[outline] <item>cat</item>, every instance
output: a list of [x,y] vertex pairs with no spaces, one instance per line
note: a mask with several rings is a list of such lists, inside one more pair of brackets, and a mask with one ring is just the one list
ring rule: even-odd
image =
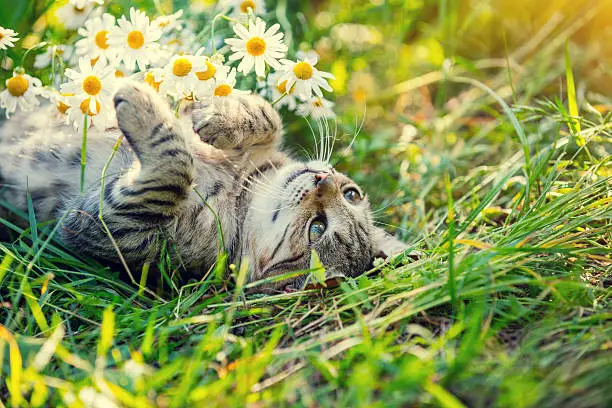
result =
[[[146,261],[155,261],[165,244],[172,243],[172,259],[196,276],[201,276],[214,265],[222,244],[231,263],[248,262],[248,282],[310,268],[313,248],[326,270],[326,279],[357,276],[370,268],[375,257],[386,257],[400,253],[408,247],[375,225],[367,197],[357,184],[322,159],[303,162],[292,159],[280,149],[282,124],[279,114],[267,101],[256,95],[217,97],[208,103],[194,102],[175,115],[167,103],[149,85],[125,80],[113,97],[118,127],[101,130],[91,126],[88,131],[85,191],[80,193],[81,135],[58,119],[59,114],[52,105],[32,113],[22,113],[5,122],[0,129],[0,195],[19,211],[27,212],[27,190],[31,198],[38,222],[59,218],[62,224],[58,231],[62,241],[79,253],[103,260],[117,262],[120,257],[130,266],[138,268]],[[310,275],[304,275],[262,285],[257,290],[270,293],[303,289]],[[102,189],[101,176],[115,143],[122,134],[123,140],[107,170]],[[99,209],[113,240],[99,221]]]

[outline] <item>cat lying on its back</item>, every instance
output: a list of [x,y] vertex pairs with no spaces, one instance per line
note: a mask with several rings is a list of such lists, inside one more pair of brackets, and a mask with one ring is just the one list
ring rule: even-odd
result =
[[[132,265],[156,259],[164,242],[173,242],[178,251],[170,251],[188,270],[202,274],[214,264],[219,248],[218,230],[215,216],[202,200],[209,204],[219,218],[230,263],[248,259],[250,281],[309,268],[312,247],[316,250],[330,277],[359,275],[367,269],[375,256],[386,256],[404,250],[406,246],[374,225],[367,198],[355,183],[323,161],[297,162],[278,150],[282,127],[279,116],[269,103],[257,96],[237,96],[217,98],[207,106],[196,103],[185,109],[178,120],[163,100],[147,85],[125,82],[114,97],[118,128],[89,130],[85,193],[80,195],[80,137],[73,129],[61,124],[53,107],[28,114],[21,113],[0,127],[0,150],[4,159],[0,164],[0,186],[5,185],[3,197],[20,209],[27,211],[26,189],[30,191],[38,221],[55,218],[65,213],[60,238],[79,252],[99,258],[116,261],[119,254],[98,220],[101,190],[100,177],[116,140],[122,132],[125,138],[108,170],[103,191],[103,217],[123,257]],[[304,276],[269,285],[264,290],[302,288],[306,280]]]

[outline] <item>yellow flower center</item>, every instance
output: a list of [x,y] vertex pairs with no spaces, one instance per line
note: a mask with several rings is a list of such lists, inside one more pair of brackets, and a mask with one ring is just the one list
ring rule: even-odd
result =
[[101,90],[102,86],[101,82],[97,76],[92,75],[85,78],[85,79],[82,86],[83,90],[88,94],[94,96],[98,94]]
[[[90,100],[89,98],[80,103],[80,109],[84,115],[85,114],[86,114],[90,116],[94,116],[98,114],[97,113],[93,113],[89,108]],[[99,112],[101,107],[99,101],[95,99],[96,108],[96,112]]]
[[135,30],[128,33],[127,40],[128,45],[133,49],[137,49],[141,48],[144,44],[145,38],[144,40],[144,36],[142,32],[137,30]]
[[96,45],[100,48],[103,49],[107,49],[109,46],[107,42],[107,38],[108,32],[107,30],[102,30],[97,33],[94,40]]
[[27,91],[29,87],[29,83],[27,79],[22,75],[18,75],[13,77],[12,77],[7,80],[6,85],[8,91],[12,96],[17,97],[21,97]]
[[313,73],[313,68],[309,63],[302,61],[303,62],[299,62],[294,66],[293,71],[297,78],[303,80],[307,80],[311,78]]
[[90,63],[91,67],[94,67],[97,62],[98,62],[99,58],[100,57],[96,57],[91,59],[90,58]]
[[[59,112],[63,114],[65,114],[68,109],[70,108],[70,106],[60,100],[57,104],[56,106]],[[63,93],[60,95],[66,97],[73,96],[75,95],[72,93]]]
[[294,90],[294,87],[292,87],[287,93],[287,86],[288,80],[285,80],[276,86],[278,90],[281,94],[286,94],[284,93],[292,94]]
[[0,41],[4,38],[4,34],[2,33],[0,33]]
[[210,79],[213,78],[216,72],[216,69],[214,65],[208,61],[206,63],[207,67],[207,71],[196,72],[196,76],[197,76],[199,80],[205,81]]
[[150,72],[149,72],[145,75],[144,82],[146,83],[156,90],[157,91],[159,91],[159,87],[162,81],[158,82],[155,81],[154,75]]
[[70,106],[65,103],[61,101],[59,101],[57,105],[57,108],[60,113],[65,114],[66,112],[70,107]]
[[119,70],[116,70],[114,75],[115,75],[116,78],[123,78],[125,76],[123,72]]
[[312,102],[313,106],[317,107],[318,108],[323,106],[323,104],[320,98],[318,98]]
[[73,6],[73,10],[75,14],[82,14],[85,10],[84,8],[80,8],[80,7]]
[[240,6],[240,9],[242,13],[248,13],[248,10],[249,8],[255,11],[255,2],[250,0],[245,0],[247,1],[243,1]]
[[220,84],[214,91],[214,95],[217,96],[227,96],[231,94],[232,90],[232,89],[229,85],[225,84]]
[[192,63],[186,58],[182,57],[175,60],[173,66],[172,71],[174,75],[179,77],[183,77],[187,75],[191,72],[192,67]]
[[258,37],[253,37],[247,41],[246,45],[246,49],[248,53],[254,56],[258,56],[263,55],[266,49],[266,44],[264,40],[262,38]]

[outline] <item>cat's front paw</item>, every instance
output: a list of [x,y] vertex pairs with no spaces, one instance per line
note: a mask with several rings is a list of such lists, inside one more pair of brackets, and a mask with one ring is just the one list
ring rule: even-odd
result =
[[201,141],[211,144],[220,149],[238,149],[255,145],[273,144],[279,137],[283,125],[278,114],[270,104],[261,97],[254,95],[234,96],[219,98],[215,98],[207,104],[203,104],[192,112],[193,129],[199,136]]
[[131,130],[137,130],[142,128],[146,123],[150,123],[150,119],[155,119],[158,114],[156,107],[158,104],[156,96],[153,91],[144,85],[133,82],[125,81],[118,89],[115,94],[113,99],[118,121],[121,128],[125,128],[129,134]]
[[174,135],[174,119],[168,106],[154,90],[147,85],[129,81],[125,81],[119,88],[114,96],[114,102],[118,126],[127,139],[134,150],[140,156],[145,156],[163,141]]

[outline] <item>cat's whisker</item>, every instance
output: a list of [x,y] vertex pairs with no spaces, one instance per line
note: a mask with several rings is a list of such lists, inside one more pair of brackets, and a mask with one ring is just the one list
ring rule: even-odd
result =
[[[275,184],[273,180],[272,180],[264,173],[257,167],[256,168],[258,173],[269,183],[267,186],[273,191],[275,191],[280,194],[284,193],[283,189],[279,187]],[[266,185],[265,183],[258,179],[255,180],[263,185]],[[251,164],[254,165],[254,164],[251,159]]]
[[[270,196],[273,197],[281,199],[285,197],[282,194],[277,191],[272,190],[268,188],[266,184],[261,183],[261,181],[255,181],[247,179],[245,179],[246,182],[250,183],[251,187],[254,189],[259,189]],[[240,185],[242,186],[250,192],[254,194],[256,192],[250,189],[249,189],[243,184]]]
[[330,163],[329,162],[333,151],[333,148],[335,143],[336,133],[332,134],[331,129],[327,120],[325,120],[325,124],[327,131],[329,142],[329,146],[326,158],[326,162]]
[[313,156],[309,153],[307,149],[302,146],[299,146],[301,152],[304,154],[307,159],[307,161],[311,161],[313,160]]
[[255,191],[249,188],[242,184],[240,187],[245,190],[255,195],[256,193]]
[[278,170],[278,169],[274,163],[270,160],[268,158],[268,164],[270,164],[272,168],[274,168],[277,172]]
[[269,208],[263,209],[258,207],[252,206],[250,208],[258,212],[263,213],[267,213],[267,214],[276,212],[296,207],[292,204],[288,204],[288,205],[275,208],[271,209]]
[[346,148],[344,152],[345,154],[349,152],[352,146],[356,140],[362,129],[364,125],[367,112],[367,104],[364,104],[364,111],[361,122],[356,130],[352,140]]
[[375,221],[373,223],[376,225],[391,227],[398,230],[405,232],[412,232],[412,230],[400,227],[396,225],[392,224]]
[[248,183],[254,188],[261,188],[265,192],[271,195],[278,197],[283,197],[285,192],[281,189],[271,184],[268,184],[263,181],[259,179],[244,178],[243,181]]
[[388,208],[392,206],[400,206],[404,204],[410,200],[401,200],[399,197],[389,202],[385,205],[377,209],[371,211],[371,212],[373,216],[377,216],[381,213]]
[[334,147],[337,140],[338,124],[337,119],[334,119],[334,125],[335,125],[330,148],[328,154],[326,161],[328,163],[330,162],[331,156],[333,153]]
[[329,150],[330,144],[330,138],[327,120],[321,119],[320,121],[322,128],[322,135],[325,139],[325,150],[322,159],[324,162]]
[[327,134],[324,129],[322,121],[322,119],[317,119],[317,123],[321,140],[321,144],[322,146],[319,159],[320,161],[324,161],[326,154],[328,146]]
[[309,120],[305,118],[305,120],[309,127],[311,131],[312,137],[313,135],[314,145],[314,158],[315,156],[318,160],[319,154],[319,147],[317,141],[317,137],[313,128]]

